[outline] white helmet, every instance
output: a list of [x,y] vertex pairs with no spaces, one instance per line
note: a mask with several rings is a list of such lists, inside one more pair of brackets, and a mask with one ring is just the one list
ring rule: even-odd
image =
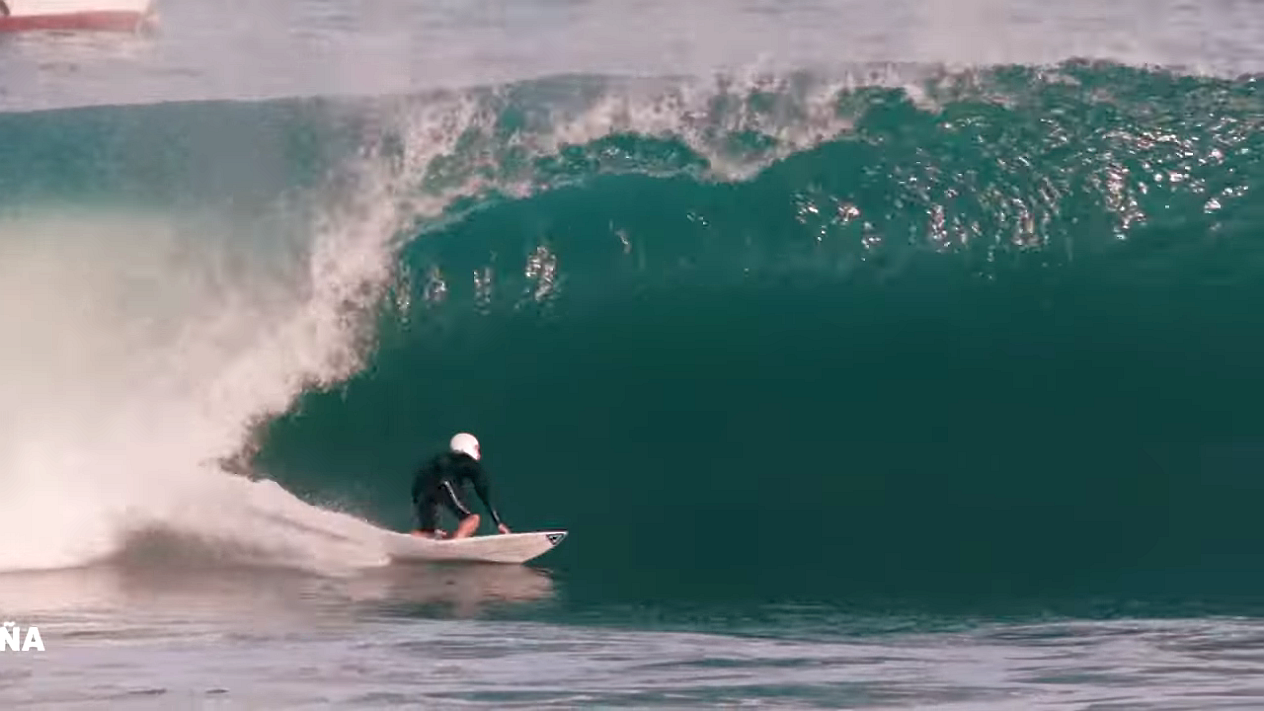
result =
[[451,452],[464,453],[477,460],[481,458],[480,446],[478,441],[473,435],[466,433],[459,433],[450,439],[450,448]]

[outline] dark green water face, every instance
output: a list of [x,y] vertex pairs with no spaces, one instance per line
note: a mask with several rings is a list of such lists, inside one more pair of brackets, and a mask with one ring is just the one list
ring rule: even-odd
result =
[[[702,180],[689,166],[707,162],[651,138],[623,134],[529,166],[543,189],[527,199],[490,198],[417,235],[400,253],[401,274],[371,367],[335,392],[312,393],[267,428],[257,465],[286,486],[400,528],[411,525],[407,494],[412,467],[461,429],[479,434],[503,514],[518,530],[561,526],[573,534],[549,559],[576,602],[905,598],[925,601],[1122,592],[1210,596],[1257,589],[1264,539],[1254,522],[1264,495],[1260,312],[1264,174],[1263,104],[1257,80],[1188,79],[1110,66],[1067,65],[1056,72],[1005,70],[977,77],[980,87],[940,85],[936,108],[918,108],[902,91],[870,90],[840,94],[838,113],[854,117],[854,131],[732,184]],[[732,135],[733,151],[761,150],[749,136]]]

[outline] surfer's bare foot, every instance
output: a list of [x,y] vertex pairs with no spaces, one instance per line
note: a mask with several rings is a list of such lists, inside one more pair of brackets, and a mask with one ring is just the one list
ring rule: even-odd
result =
[[498,529],[501,534],[510,534],[510,529],[503,523],[499,525]]

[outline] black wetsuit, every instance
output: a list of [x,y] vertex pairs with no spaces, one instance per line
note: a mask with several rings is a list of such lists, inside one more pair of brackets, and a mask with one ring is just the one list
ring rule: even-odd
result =
[[491,502],[488,481],[484,470],[478,461],[465,453],[444,452],[436,456],[418,470],[412,489],[412,498],[418,519],[420,530],[427,533],[435,531],[439,505],[445,506],[460,521],[473,514],[461,498],[465,481],[473,483],[475,491],[487,509],[495,525],[501,525],[501,519]]

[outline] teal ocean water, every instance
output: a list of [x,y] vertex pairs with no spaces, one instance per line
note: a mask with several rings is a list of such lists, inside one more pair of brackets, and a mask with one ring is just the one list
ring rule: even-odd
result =
[[[0,489],[10,513],[0,557],[0,614],[42,631],[45,653],[0,652],[0,700],[37,707],[574,707],[1251,708],[1257,705],[1264,571],[1261,339],[1255,322],[1264,300],[1264,103],[1258,23],[1232,2],[1213,10],[1163,9],[1181,32],[1149,26],[1143,8],[970,8],[962,17],[885,6],[839,28],[845,7],[801,2],[736,9],[702,4],[678,21],[710,29],[637,41],[608,29],[632,16],[583,4],[477,8],[474,4],[365,16],[328,2],[260,13],[258,27],[199,29],[206,7],[175,4],[159,37],[113,39],[28,35],[0,45],[0,397]],[[566,542],[529,567],[390,565],[373,528],[408,529],[412,470],[460,429],[479,434],[500,510],[514,530],[567,528]],[[566,28],[608,28],[575,45],[533,49],[525,36],[552,37]],[[323,47],[346,68],[322,73],[298,60]],[[443,37],[451,55],[420,41]]]

